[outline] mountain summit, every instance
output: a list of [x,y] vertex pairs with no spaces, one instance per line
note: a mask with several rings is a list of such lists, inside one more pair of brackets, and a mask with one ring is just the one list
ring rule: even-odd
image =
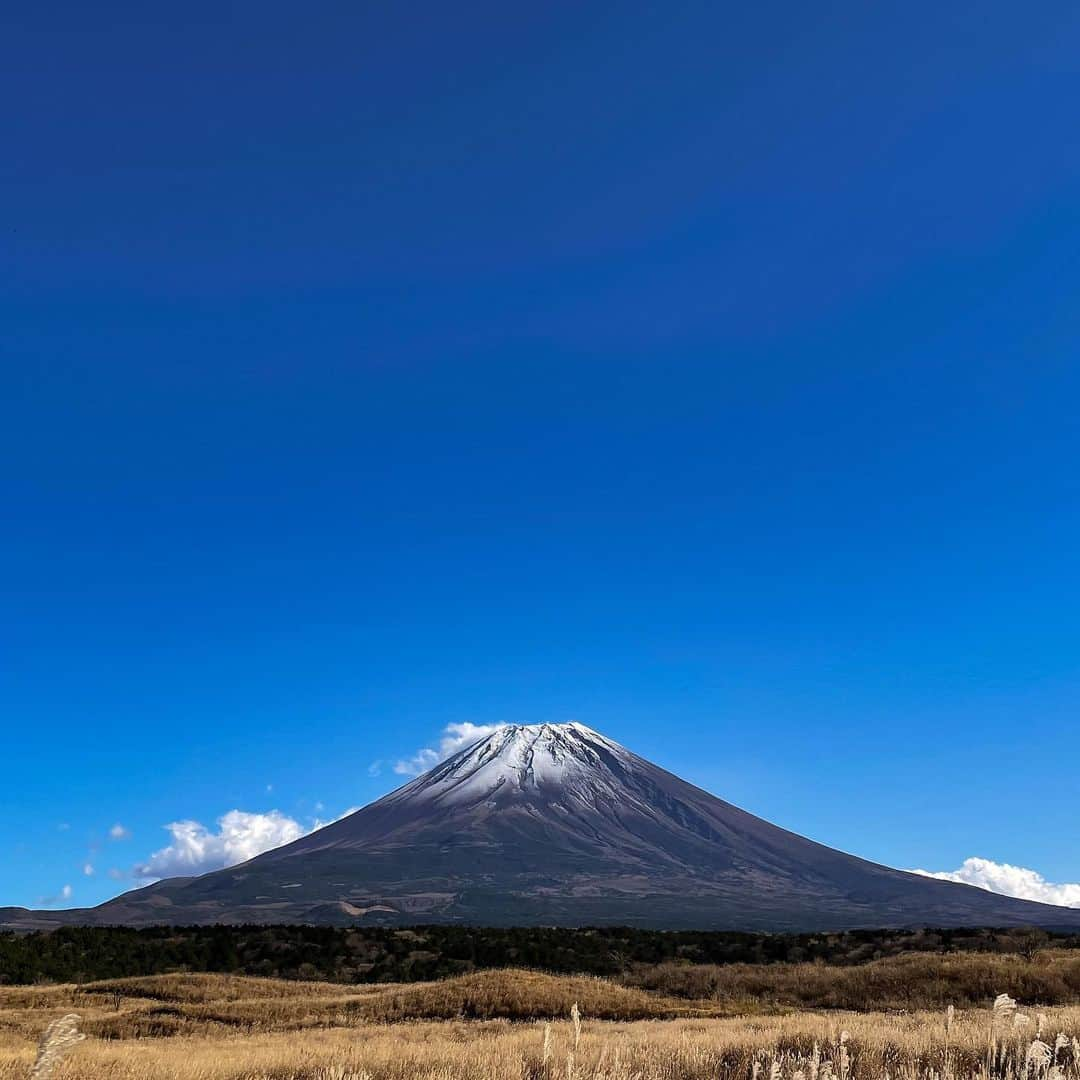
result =
[[0,925],[256,923],[461,923],[495,925],[630,925],[665,928],[803,930],[901,926],[1024,925],[1080,928],[1080,911],[1018,900],[877,865],[819,844],[767,823],[685,782],[580,723],[503,727],[392,793],[331,825],[243,864],[194,878],[165,880],[86,911],[49,913],[0,911]]

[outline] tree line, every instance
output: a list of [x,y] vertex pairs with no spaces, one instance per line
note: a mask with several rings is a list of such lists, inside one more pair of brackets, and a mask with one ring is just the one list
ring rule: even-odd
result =
[[434,979],[479,969],[523,967],[552,972],[618,976],[632,969],[658,964],[762,964],[803,961],[851,965],[908,952],[949,953],[975,951],[1031,955],[1044,945],[1080,948],[1080,935],[1051,934],[1036,930],[953,929],[852,931],[839,933],[775,934],[705,931],[658,931],[629,928],[494,928],[443,926],[341,928],[296,925],[159,927],[140,929],[71,927],[32,933],[0,933],[0,983],[69,982],[181,972],[212,972],[357,983],[402,982]]

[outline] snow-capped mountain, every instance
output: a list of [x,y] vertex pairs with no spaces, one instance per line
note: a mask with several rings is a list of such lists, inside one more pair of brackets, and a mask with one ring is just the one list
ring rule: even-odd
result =
[[618,796],[621,781],[633,768],[634,756],[598,733],[576,722],[558,725],[516,726],[503,727],[386,798],[389,803],[413,802],[417,804],[446,805],[495,801],[507,807],[543,790],[558,794],[559,799],[593,804],[599,795]]
[[683,781],[581,724],[503,727],[359,812],[244,864],[194,878],[165,880],[85,912],[0,914],[0,925],[46,925],[57,921],[138,925],[158,923],[257,922],[542,924],[551,925],[623,924],[665,928],[816,929],[925,925],[1033,925],[1080,928],[1080,911],[1031,903],[887,868],[823,846],[763,821]]

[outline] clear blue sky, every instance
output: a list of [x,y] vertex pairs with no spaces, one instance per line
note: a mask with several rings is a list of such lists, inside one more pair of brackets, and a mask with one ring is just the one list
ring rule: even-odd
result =
[[953,869],[970,854],[1036,868],[1054,881],[1080,881],[1076,848],[1080,614],[1080,145],[1080,13],[1072,3],[799,3],[289,4],[42,4],[9,12],[0,48],[2,242],[0,722],[7,761],[0,798],[0,903],[95,903],[131,883],[108,878],[168,843],[167,823],[276,809],[306,826],[395,787],[394,762],[438,741],[446,724],[580,720],[727,799],[812,837],[893,865]]

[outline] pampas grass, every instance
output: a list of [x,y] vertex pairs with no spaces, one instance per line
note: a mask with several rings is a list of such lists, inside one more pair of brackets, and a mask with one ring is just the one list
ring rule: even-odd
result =
[[995,1026],[1008,1024],[1016,1016],[1018,1006],[1016,1001],[1006,993],[997,995],[992,1008],[992,1019]]
[[78,1030],[80,1019],[79,1014],[69,1013],[52,1021],[45,1030],[40,1040],[36,1059],[31,1071],[31,1080],[48,1080],[62,1060],[76,1045],[85,1040],[86,1036]]
[[[1015,1023],[1022,1014],[1014,998],[1000,994],[989,1008],[905,1013],[806,1012],[722,1018],[706,1016],[667,1020],[599,1020],[576,1000],[549,1014],[554,1020],[406,1019],[367,1018],[344,1008],[335,993],[315,993],[307,999],[311,1015],[303,1017],[299,996],[285,1009],[253,979],[251,999],[237,998],[223,981],[223,1000],[213,1001],[212,981],[203,980],[198,1002],[193,1002],[177,976],[176,998],[126,999],[119,1026],[105,1029],[65,1061],[93,1019],[114,1017],[105,987],[89,996],[86,1020],[54,1008],[60,987],[35,990],[39,1031],[54,1010],[34,1060],[33,1042],[22,1034],[25,1010],[5,1007],[0,993],[0,1080],[143,1080],[562,1080],[752,1080],[1080,1080],[1080,1008],[1031,1010],[1040,1030]],[[127,1025],[128,1013],[144,1007],[163,1013],[190,1010],[192,1018],[176,1037],[146,1037],[138,1026]],[[254,1015],[261,1008],[280,1025],[274,1030],[234,1019]],[[322,1011],[331,1002],[337,1013]]]

